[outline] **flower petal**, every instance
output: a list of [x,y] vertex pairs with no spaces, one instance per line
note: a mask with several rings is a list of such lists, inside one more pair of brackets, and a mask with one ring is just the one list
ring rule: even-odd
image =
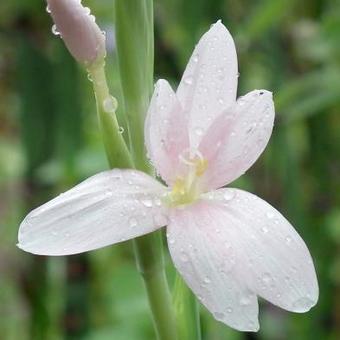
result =
[[221,189],[207,195],[211,200],[213,197],[216,212],[211,213],[217,215],[220,222],[224,221],[225,228],[234,230],[236,238],[229,241],[234,243],[242,257],[239,264],[247,275],[248,286],[251,291],[280,307],[293,312],[305,312],[315,305],[318,299],[318,283],[312,259],[308,250],[303,240],[287,220],[275,209],[269,204],[253,194],[241,190],[231,189]]
[[256,295],[248,289],[246,277],[247,273],[244,270],[241,255],[237,245],[233,241],[238,239],[238,231],[233,228],[227,228],[221,210],[210,202],[201,201],[185,208],[172,211],[170,217],[170,223],[167,229],[167,233],[169,249],[176,268],[204,306],[213,314],[216,319],[236,329],[243,331],[255,331],[259,330],[258,319],[258,305]]
[[206,189],[212,189],[221,187],[231,182],[236,179],[246,171],[257,159],[266,147],[272,132],[275,113],[274,106],[271,93],[264,90],[255,90],[242,97],[239,98],[235,106],[220,115],[211,126],[202,140],[199,149],[204,158],[208,163],[208,167],[202,179],[203,185]]
[[161,176],[168,184],[172,184],[176,176],[179,163],[178,157],[181,152],[189,147],[189,141],[187,123],[186,117],[184,115],[180,104],[176,96],[167,81],[163,80],[159,80],[156,85],[155,90],[149,108],[145,124],[145,137],[146,145],[149,157]]
[[236,101],[237,84],[238,72],[236,51],[233,39],[226,27],[219,21],[211,26],[210,30],[203,35],[195,49],[187,66],[177,91],[177,95],[185,112],[189,115],[189,120],[191,147],[196,148],[202,136],[216,116],[231,105]]
[[26,251],[36,254],[45,255],[65,255],[79,253],[99,248],[149,233],[167,224],[167,210],[162,206],[161,197],[166,190],[161,184],[149,176],[141,172],[132,170],[120,170],[116,169],[97,174],[38,208],[29,213],[21,224],[19,231],[19,247]]

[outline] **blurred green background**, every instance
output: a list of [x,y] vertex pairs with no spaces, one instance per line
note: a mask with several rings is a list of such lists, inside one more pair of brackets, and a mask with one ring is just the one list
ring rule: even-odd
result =
[[[125,243],[83,255],[64,258],[49,258],[29,255],[16,248],[17,232],[20,221],[28,211],[94,173],[108,168],[97,125],[92,89],[84,71],[77,66],[64,47],[62,41],[51,33],[52,22],[45,10],[45,2],[41,0],[13,0],[0,2],[0,339],[10,340],[41,339],[142,340],[155,338],[141,279],[136,271],[130,244]],[[239,96],[257,87],[273,91],[277,115],[273,136],[265,152],[253,168],[234,185],[256,193],[278,208],[293,224],[306,242],[314,259],[320,286],[320,301],[308,314],[289,313],[261,301],[260,321],[261,328],[258,334],[239,333],[217,322],[202,308],[203,340],[239,339],[339,339],[340,309],[340,260],[339,256],[340,234],[340,0],[261,0],[155,0],[155,75],[177,83],[195,44],[202,33],[217,19],[221,19],[234,36],[239,58]],[[115,54],[113,11],[113,0],[83,0],[97,17],[97,21],[107,33],[108,55],[108,74],[113,94],[120,98],[119,80]],[[173,270],[168,258],[169,277]]]

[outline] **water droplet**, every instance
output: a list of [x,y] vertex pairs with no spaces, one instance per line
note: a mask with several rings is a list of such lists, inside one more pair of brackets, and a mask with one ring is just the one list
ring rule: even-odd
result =
[[115,112],[117,108],[117,100],[112,96],[110,96],[104,99],[102,104],[105,111],[111,113],[115,113]]
[[187,85],[192,85],[193,83],[193,77],[191,76],[189,76],[184,79],[184,83]]
[[223,98],[219,97],[221,98],[218,98],[218,103],[222,105],[224,104],[224,102]]
[[83,7],[83,9],[86,15],[90,15],[91,11],[90,8],[86,7]]
[[118,130],[119,135],[120,134],[123,134],[124,133],[124,129],[121,125]]
[[274,216],[275,216],[273,212],[269,211],[266,213],[267,218],[270,219],[274,218]]
[[184,252],[182,252],[180,258],[182,262],[188,262],[189,259],[188,255]]
[[204,283],[209,284],[211,281],[209,277],[205,277],[204,279]]
[[223,197],[225,201],[229,201],[233,199],[235,195],[235,192],[233,190],[229,189],[227,189],[223,195]]
[[245,295],[247,296],[242,296],[240,300],[240,305],[245,306],[249,305],[251,303],[251,299],[249,295]]
[[286,236],[285,241],[287,245],[291,244],[292,240],[293,239],[289,236]]
[[195,131],[194,129],[196,135],[198,136],[202,136],[203,134],[203,129],[198,127],[196,129],[195,127]]
[[46,12],[50,14],[51,12],[51,10],[48,4],[46,7]]
[[168,239],[169,244],[174,244],[175,242],[175,240],[173,239]]
[[223,319],[225,316],[225,314],[221,312],[214,312],[213,314],[216,319],[219,320],[223,320]]
[[143,199],[141,199],[141,203],[146,207],[150,208],[154,205],[153,204],[152,200],[151,200],[147,198]]
[[109,197],[113,196],[113,193],[111,189],[107,189],[105,194],[108,198]]
[[53,23],[52,28],[51,30],[54,35],[59,36],[60,36],[60,33],[57,28],[56,24],[54,24]]
[[57,236],[58,234],[59,233],[55,230],[53,230],[52,233],[53,236]]
[[231,244],[229,242],[225,242],[224,245],[227,249],[230,249],[231,248]]
[[227,310],[228,313],[232,313],[233,311],[234,310],[230,307],[228,307]]
[[264,273],[262,276],[261,281],[262,279],[262,281],[266,286],[272,283],[273,280],[270,274],[268,273]]
[[193,57],[193,62],[197,63],[199,59],[199,55],[197,54],[196,53]]
[[137,226],[138,222],[136,218],[132,217],[129,219],[129,226],[133,228]]
[[266,234],[270,231],[269,230],[268,228],[264,226],[264,227],[261,228],[261,231],[265,234]]

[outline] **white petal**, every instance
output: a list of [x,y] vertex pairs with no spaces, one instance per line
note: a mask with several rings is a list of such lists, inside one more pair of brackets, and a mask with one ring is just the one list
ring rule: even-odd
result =
[[193,148],[197,147],[202,136],[216,116],[236,101],[237,81],[238,74],[236,50],[233,39],[229,32],[221,22],[217,22],[203,35],[195,49],[187,66],[177,91],[177,95],[185,112],[189,115],[190,136],[191,144]]
[[233,237],[228,241],[238,249],[238,266],[241,266],[247,280],[248,288],[252,291],[276,305],[287,310],[295,312],[305,312],[315,305],[318,299],[318,284],[312,258],[303,240],[287,220],[275,209],[265,201],[250,193],[236,189],[221,189],[207,195],[215,206],[211,212],[211,216],[220,223],[223,230],[233,231]]
[[38,208],[29,213],[21,224],[18,237],[19,241],[18,246],[24,250],[35,254],[46,255],[62,255],[75,254],[102,247],[149,233],[167,224],[167,213],[166,208],[162,207],[161,197],[165,190],[161,184],[149,176],[139,171],[115,169],[97,174]]
[[149,157],[161,176],[168,184],[172,184],[177,174],[179,163],[178,157],[181,152],[189,147],[189,141],[187,123],[186,117],[184,115],[180,104],[176,96],[167,81],[163,80],[159,80],[156,85],[155,90],[149,108],[145,124],[145,137],[146,145]]
[[212,202],[201,201],[182,209],[178,209],[171,212],[169,225],[167,231],[169,249],[175,265],[177,269],[189,286],[197,296],[200,301],[214,316],[218,320],[232,327],[242,331],[255,331],[259,330],[258,319],[258,305],[256,295],[248,289],[246,277],[248,273],[243,269],[242,252],[240,254],[239,243],[232,242],[238,239],[238,230],[228,227],[220,209],[215,207]]
[[236,105],[229,110],[221,114],[211,126],[202,140],[199,149],[203,156],[208,162],[208,167],[202,180],[207,189],[219,188],[233,181],[243,174],[258,158],[265,148],[271,135],[272,131],[275,113],[273,100],[270,92],[263,90],[255,90],[242,97],[239,98]]

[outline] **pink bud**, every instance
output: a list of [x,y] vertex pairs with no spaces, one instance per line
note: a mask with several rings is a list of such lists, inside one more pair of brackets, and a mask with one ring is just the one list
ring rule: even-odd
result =
[[77,61],[90,65],[94,62],[104,58],[106,52],[105,47],[105,36],[96,23],[94,16],[90,15],[90,10],[82,5],[80,0],[47,0],[48,6],[48,12],[50,12],[55,24],[55,31],[59,32],[71,54],[72,54]]

